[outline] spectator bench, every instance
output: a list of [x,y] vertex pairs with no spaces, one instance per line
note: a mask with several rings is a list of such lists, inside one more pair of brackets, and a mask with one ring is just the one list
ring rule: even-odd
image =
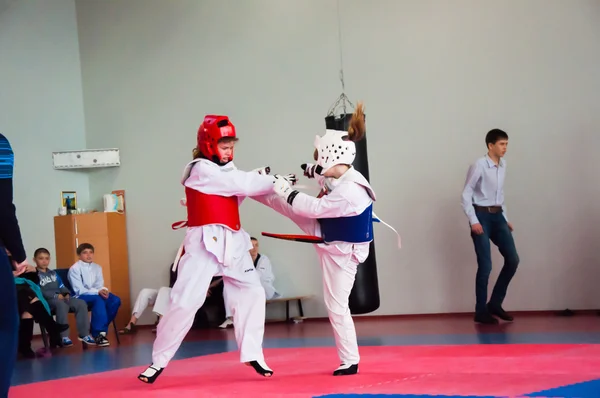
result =
[[[285,322],[299,322],[305,319],[302,304],[302,300],[310,299],[314,295],[305,295],[301,296],[281,297],[265,301],[267,305],[277,303],[285,303],[286,311],[286,315]],[[298,316],[294,317],[290,317],[290,302],[294,302],[293,301],[297,302]]]

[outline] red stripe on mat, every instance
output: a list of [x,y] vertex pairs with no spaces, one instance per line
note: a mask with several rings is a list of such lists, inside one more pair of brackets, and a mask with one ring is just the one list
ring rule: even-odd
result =
[[330,374],[339,362],[333,348],[277,349],[265,349],[266,360],[276,373],[270,380],[256,375],[252,369],[239,363],[237,353],[227,353],[173,361],[154,385],[145,385],[135,377],[144,367],[132,368],[84,376],[18,386],[11,390],[10,398],[28,398],[33,396],[56,397],[130,397],[138,393],[143,397],[195,397],[303,397],[339,393],[383,394],[388,393],[444,395],[519,395],[594,379],[600,377],[600,345],[477,345],[463,346],[361,347],[361,367],[358,376],[334,377]]

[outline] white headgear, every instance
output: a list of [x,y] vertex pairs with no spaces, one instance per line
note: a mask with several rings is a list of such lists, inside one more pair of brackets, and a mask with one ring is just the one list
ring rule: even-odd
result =
[[316,136],[314,145],[317,150],[318,154],[317,164],[323,168],[323,172],[336,165],[341,164],[351,165],[355,159],[356,151],[355,142],[348,140],[348,132],[344,131],[334,130],[327,129],[324,137]]

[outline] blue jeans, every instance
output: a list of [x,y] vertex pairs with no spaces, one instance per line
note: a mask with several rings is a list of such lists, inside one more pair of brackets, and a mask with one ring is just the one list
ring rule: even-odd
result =
[[90,328],[90,331],[93,337],[97,337],[102,332],[106,333],[108,329],[108,325],[113,321],[116,316],[121,303],[120,298],[110,293],[107,299],[102,298],[100,295],[82,295],[78,297],[85,301],[92,312]]
[[501,212],[495,213],[491,213],[483,211],[477,211],[477,217],[483,228],[484,233],[480,235],[471,234],[477,258],[478,268],[476,276],[476,313],[480,314],[487,312],[486,303],[487,305],[488,282],[492,268],[491,251],[490,241],[496,245],[504,258],[504,265],[499,275],[495,285],[489,302],[490,306],[498,307],[502,305],[510,282],[516,272],[519,262],[519,257],[515,245],[512,233],[509,228],[505,218]]
[[16,293],[16,288],[12,271],[12,265],[9,261],[4,248],[0,246],[0,302],[2,306],[0,314],[0,397],[7,397],[16,358],[17,354],[18,333],[19,325],[19,317]]

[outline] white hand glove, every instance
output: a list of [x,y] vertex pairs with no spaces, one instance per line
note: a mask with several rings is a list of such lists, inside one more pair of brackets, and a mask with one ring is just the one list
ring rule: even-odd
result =
[[294,191],[291,186],[287,179],[283,176],[275,175],[274,188],[275,193],[287,201],[292,193],[298,191]]
[[252,172],[257,172],[262,175],[269,175],[270,173],[270,167],[268,166],[264,166],[266,167],[263,167],[252,170]]
[[275,175],[282,178],[286,180],[289,184],[293,186],[294,185],[297,183],[297,178],[295,174],[287,174],[283,175]]
[[322,171],[322,167],[318,165],[308,163],[306,164],[302,164],[301,167],[304,171],[304,176],[308,177],[309,178],[315,178],[315,174],[316,174],[320,175]]

